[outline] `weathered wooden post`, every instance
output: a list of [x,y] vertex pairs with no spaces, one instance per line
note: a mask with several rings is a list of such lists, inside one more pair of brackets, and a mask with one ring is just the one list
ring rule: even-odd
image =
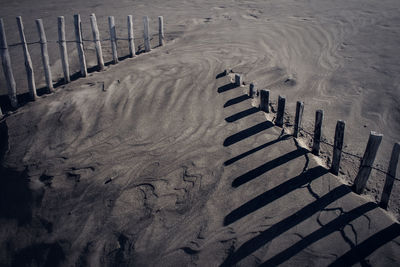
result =
[[75,13],[74,18],[75,33],[77,49],[79,58],[80,66],[80,72],[82,77],[86,77],[87,75],[86,59],[85,56],[83,45],[82,32],[80,15]]
[[314,134],[313,142],[312,153],[315,155],[319,155],[321,138],[322,134],[322,128],[323,114],[323,110],[317,110],[316,113],[315,121]]
[[283,125],[284,120],[284,116],[285,104],[286,100],[285,96],[280,96],[279,94],[278,101],[278,106],[277,115],[276,119],[275,124],[276,125],[280,127],[284,126]]
[[345,122],[341,120],[338,120],[336,126],[335,132],[335,136],[333,150],[333,156],[331,168],[331,173],[338,175],[339,171],[341,158],[343,143],[344,138]]
[[260,110],[265,112],[268,113],[269,113],[269,101],[270,91],[265,89],[261,89],[260,92],[260,107],[259,105]]
[[22,46],[24,56],[25,66],[27,77],[28,88],[29,90],[30,96],[32,100],[36,100],[37,96],[35,82],[33,69],[32,64],[32,62],[28,48],[24,32],[24,28],[21,16],[17,16],[19,17],[16,17],[17,23],[18,28]]
[[235,85],[237,86],[241,86],[242,84],[242,76],[238,74],[235,74]]
[[248,93],[249,97],[253,98],[255,94],[255,87],[254,83],[250,83],[249,87],[249,91]]
[[100,71],[104,69],[104,63],[102,51],[102,48],[100,40],[100,34],[98,28],[96,16],[93,12],[90,16],[91,25],[93,37],[93,41],[95,45],[96,54],[98,66],[98,70],[100,70]]
[[373,162],[374,162],[375,158],[383,136],[382,134],[378,134],[372,131],[371,131],[365,152],[362,159],[359,170],[354,182],[353,188],[354,192],[358,194],[362,193],[362,192],[365,187],[371,171]]
[[64,77],[64,82],[69,84],[70,80],[69,62],[68,58],[67,47],[65,33],[65,20],[63,16],[59,16],[58,19],[58,27],[59,47],[61,58],[62,65]]
[[164,31],[163,16],[159,16],[158,18],[159,26],[159,46],[163,46],[164,44]]
[[109,16],[108,19],[110,35],[110,38],[112,50],[113,62],[114,64],[118,63],[117,44],[116,30],[114,16]]
[[50,66],[50,62],[48,52],[47,40],[44,29],[42,19],[36,19],[36,23],[40,38],[41,51],[42,55],[42,60],[44,69],[46,84],[47,84],[48,92],[54,92],[54,90],[52,80],[52,75]]
[[294,131],[293,135],[296,139],[298,137],[301,127],[303,111],[304,111],[304,103],[300,101],[297,101],[296,106],[295,120],[294,125]]
[[148,16],[144,16],[143,18],[144,28],[144,40],[145,52],[149,52],[151,49],[150,45],[149,28],[149,21]]
[[133,22],[132,15],[128,15],[127,18],[128,35],[129,49],[129,55],[130,57],[134,57],[135,55],[135,50],[134,37],[133,26]]
[[3,20],[4,19],[0,18],[0,53],[2,61],[3,70],[6,81],[6,82],[8,89],[8,94],[11,104],[12,108],[16,108],[18,107],[18,103],[16,93],[16,85],[12,70],[10,57],[5,33]]
[[397,167],[400,153],[400,142],[396,142],[398,143],[395,143],[392,150],[391,157],[389,165],[385,183],[381,198],[380,205],[381,208],[387,209],[391,192],[392,190],[396,174]]

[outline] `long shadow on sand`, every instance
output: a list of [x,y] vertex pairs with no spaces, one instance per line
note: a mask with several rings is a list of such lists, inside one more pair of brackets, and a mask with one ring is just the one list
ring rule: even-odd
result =
[[224,108],[227,107],[237,104],[246,100],[251,99],[248,95],[244,94],[245,95],[241,95],[235,98],[229,100],[224,104]]
[[237,113],[230,116],[226,118],[225,117],[225,121],[230,122],[228,123],[234,122],[238,120],[246,117],[256,113],[260,111],[258,108],[253,107],[248,109]]
[[229,83],[227,84],[222,86],[217,89],[218,93],[222,93],[233,89],[239,87],[233,83]]
[[225,146],[229,146],[247,138],[251,136],[261,132],[274,126],[272,122],[268,121],[265,121],[241,131],[226,138],[224,141],[223,145]]

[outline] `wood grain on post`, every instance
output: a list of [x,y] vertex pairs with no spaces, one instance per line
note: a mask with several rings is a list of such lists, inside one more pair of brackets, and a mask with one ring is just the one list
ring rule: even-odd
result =
[[111,46],[112,50],[113,62],[114,64],[118,63],[117,44],[116,39],[117,41],[116,34],[116,30],[114,16],[109,16],[108,19],[110,35]]
[[368,178],[369,178],[372,167],[374,161],[379,147],[382,140],[383,135],[371,131],[365,152],[362,159],[359,170],[354,182],[353,189],[355,193],[360,194],[366,186]]
[[64,77],[64,82],[69,84],[70,80],[69,62],[68,58],[67,47],[65,33],[65,20],[63,16],[59,16],[58,19],[58,29],[59,47],[61,58],[62,65]]
[[133,26],[133,22],[132,15],[128,15],[127,18],[128,35],[129,49],[129,55],[130,57],[134,57],[136,52],[135,50],[134,37]]
[[36,23],[40,38],[41,51],[42,55],[42,59],[47,87],[49,92],[54,92],[54,90],[52,80],[52,75],[50,66],[50,62],[48,52],[47,40],[44,29],[42,19],[38,19],[37,18]]
[[2,61],[3,70],[6,81],[6,82],[8,89],[8,94],[11,104],[12,108],[16,108],[18,107],[18,103],[16,93],[16,85],[12,70],[10,57],[5,33],[3,20],[4,19],[0,18],[0,53]]
[[265,89],[261,89],[263,90],[260,90],[260,110],[265,112],[268,113],[269,113],[269,101],[270,91]]
[[144,16],[143,18],[144,30],[144,40],[145,52],[149,52],[151,49],[150,45],[149,28],[149,21],[148,16]]
[[304,103],[300,101],[297,101],[296,106],[295,120],[294,125],[294,131],[293,135],[296,139],[298,137],[301,127],[302,119],[304,108]]
[[241,75],[237,74],[235,74],[235,85],[237,86],[241,86],[242,84],[242,79]]
[[163,46],[165,42],[164,39],[164,29],[163,16],[159,16],[158,18],[159,26],[159,46]]
[[331,168],[331,173],[335,174],[333,175],[338,175],[339,171],[341,158],[342,152],[343,142],[344,138],[345,122],[341,120],[338,120],[336,126],[335,132],[335,136],[333,150],[333,156]]
[[83,44],[82,33],[80,14],[75,14],[74,17],[75,35],[77,48],[80,65],[80,72],[82,77],[86,77],[87,75],[86,59],[85,56]]
[[312,153],[315,155],[319,155],[321,138],[322,136],[322,128],[323,114],[323,110],[317,110],[316,113],[315,121],[314,134],[313,142]]
[[389,164],[388,171],[384,187],[382,194],[380,203],[380,207],[387,209],[391,192],[393,187],[394,181],[395,180],[397,167],[400,153],[400,142],[396,142],[398,143],[395,143],[392,150],[391,157]]
[[284,126],[283,125],[284,120],[284,116],[285,104],[286,100],[285,96],[279,96],[278,99],[278,106],[277,115],[276,119],[275,124],[276,125],[280,127]]
[[90,17],[91,25],[93,37],[93,41],[95,45],[96,54],[98,66],[98,70],[100,70],[100,71],[104,69],[104,62],[103,58],[102,49],[100,38],[100,34],[98,29],[97,20],[95,15],[94,13],[90,15]]

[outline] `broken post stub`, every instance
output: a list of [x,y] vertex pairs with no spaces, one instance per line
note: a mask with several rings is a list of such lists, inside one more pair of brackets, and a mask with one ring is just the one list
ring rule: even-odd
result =
[[242,85],[242,76],[238,74],[235,74],[235,85],[239,87],[240,86]]
[[265,89],[261,89],[263,90],[260,90],[260,110],[265,112],[268,113],[269,113],[269,101],[270,91]]
[[283,126],[284,118],[285,104],[286,100],[285,96],[279,96],[278,99],[278,106],[277,115],[275,123],[275,125],[281,127]]
[[322,136],[322,128],[323,114],[323,110],[317,110],[316,112],[315,121],[314,134],[312,152],[313,154],[319,156],[321,138]]

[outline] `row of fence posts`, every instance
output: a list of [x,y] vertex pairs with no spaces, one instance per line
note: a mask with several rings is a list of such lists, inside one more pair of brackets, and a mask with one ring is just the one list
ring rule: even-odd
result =
[[[368,179],[370,175],[377,152],[384,135],[371,131],[367,145],[356,177],[352,188],[355,193],[361,194],[366,186]],[[387,209],[390,196],[396,176],[396,171],[400,153],[400,142],[396,142],[393,146],[385,183],[380,203],[381,208]],[[340,165],[343,145],[345,126],[345,122],[339,119],[336,124],[333,148],[333,155],[330,172],[338,176]],[[320,151],[320,146],[322,135],[323,110],[316,110],[313,138],[313,144],[311,150],[313,154],[318,156]],[[270,91],[265,89],[257,91],[253,83],[250,83],[248,95],[252,98],[258,95],[260,99],[259,109],[269,114],[269,105]],[[301,130],[303,110],[304,110],[304,103],[297,100],[293,136],[297,138]],[[279,95],[278,100],[278,104],[275,125],[281,127],[284,125],[284,120],[286,97]],[[235,73],[235,85],[240,87],[243,83],[241,75]],[[225,70],[226,75],[229,70]]]
[[[87,68],[84,48],[83,43],[82,25],[80,15],[75,13],[74,17],[75,41],[67,41],[65,33],[65,20],[63,16],[58,17],[58,40],[64,79],[64,83],[70,83],[70,77],[69,62],[66,42],[75,42],[77,49],[79,59],[80,71],[80,76],[87,77]],[[8,48],[3,19],[0,17],[0,55],[7,86],[9,99],[12,107],[17,108],[18,106],[16,85],[12,69],[11,61]],[[22,46],[28,83],[30,98],[34,101],[37,97],[35,79],[32,62],[28,48],[28,43],[25,37],[22,19],[19,15],[16,19]],[[47,44],[48,44],[44,28],[42,19],[37,19],[36,24],[40,39],[39,41],[41,48],[42,62],[45,76],[46,86],[49,93],[54,92],[54,89]],[[95,14],[90,14],[90,20],[91,26],[95,48],[97,61],[97,67],[99,71],[104,70],[104,63],[100,35]],[[117,40],[127,40],[117,38],[116,33],[115,21],[113,16],[109,16],[108,20],[111,46],[112,50],[112,61],[114,64],[118,63]],[[134,41],[133,24],[132,15],[128,15],[127,20],[129,51],[129,56],[133,58],[136,54]],[[144,32],[144,48],[145,52],[151,51],[149,29],[149,17],[143,16]],[[159,46],[165,45],[164,34],[164,26],[163,17],[159,15],[158,20],[159,32],[158,30]],[[0,116],[2,116],[2,112],[0,107]]]

